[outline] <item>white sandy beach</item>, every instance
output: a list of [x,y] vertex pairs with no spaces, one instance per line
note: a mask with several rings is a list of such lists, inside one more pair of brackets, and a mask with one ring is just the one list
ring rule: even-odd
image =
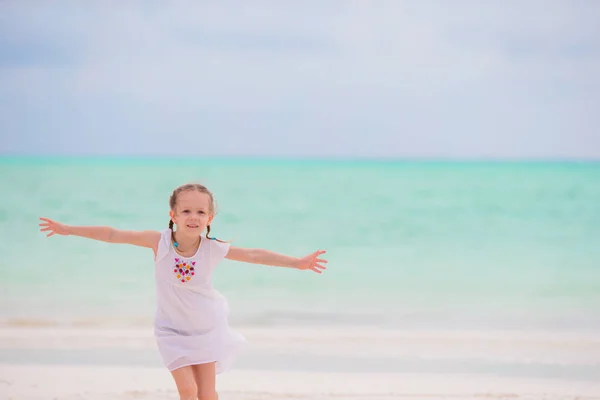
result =
[[[233,371],[218,376],[217,382],[221,400],[338,399],[476,399],[505,398],[534,399],[600,399],[600,381],[595,380],[596,375],[577,377],[577,373],[598,372],[600,363],[600,339],[593,335],[557,333],[491,332],[440,332],[392,331],[363,328],[327,328],[323,330],[288,328],[248,328],[241,331],[250,340],[247,353]],[[178,399],[175,387],[168,372],[155,363],[155,348],[149,329],[110,329],[94,327],[39,327],[13,326],[0,329],[0,399],[22,400]],[[547,375],[565,375],[570,371],[572,377]]]
[[[396,398],[409,399],[506,399],[510,398],[529,399],[577,399],[582,400],[600,399],[600,383],[569,382],[557,380],[505,378],[491,376],[415,374],[357,373],[331,373],[239,370],[219,376],[217,383],[221,400],[267,400],[302,399],[323,400],[330,399],[375,400]],[[98,366],[13,365],[2,364],[0,368],[0,395],[3,400],[44,400],[51,399],[64,400],[137,399],[162,400],[178,398],[170,376],[161,368]]]

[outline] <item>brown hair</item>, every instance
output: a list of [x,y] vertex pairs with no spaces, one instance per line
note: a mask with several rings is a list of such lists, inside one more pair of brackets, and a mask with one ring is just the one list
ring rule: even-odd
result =
[[[178,195],[182,192],[187,191],[196,191],[207,194],[209,197],[209,214],[215,214],[215,206],[214,197],[212,193],[208,189],[208,188],[200,184],[194,183],[189,183],[180,186],[175,189],[171,195],[169,199],[169,203],[171,210],[175,210]],[[210,229],[210,225],[207,225],[206,239],[215,240],[222,242],[224,242],[214,237],[209,237]],[[175,239],[173,229],[174,224],[171,219],[169,222],[169,228],[172,232],[172,239],[175,243]]]

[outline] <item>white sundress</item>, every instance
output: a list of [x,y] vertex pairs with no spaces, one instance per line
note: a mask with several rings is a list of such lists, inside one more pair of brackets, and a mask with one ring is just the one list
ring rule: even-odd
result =
[[171,371],[189,365],[216,362],[216,374],[229,370],[237,352],[246,341],[244,337],[230,329],[228,321],[229,307],[226,299],[212,287],[212,275],[214,270],[229,250],[230,245],[203,237],[195,255],[191,257],[182,257],[176,253],[171,241],[171,229],[162,231],[155,261],[156,299],[156,309],[154,321],[154,333],[160,355],[165,366]]

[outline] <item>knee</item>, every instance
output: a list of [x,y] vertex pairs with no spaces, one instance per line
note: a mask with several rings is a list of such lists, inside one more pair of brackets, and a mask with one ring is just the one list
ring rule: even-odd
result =
[[181,385],[178,389],[180,400],[196,400],[197,390],[195,383],[186,383],[185,385]]
[[218,395],[215,391],[209,392],[211,391],[207,391],[199,390],[197,394],[197,399],[200,400],[218,400]]

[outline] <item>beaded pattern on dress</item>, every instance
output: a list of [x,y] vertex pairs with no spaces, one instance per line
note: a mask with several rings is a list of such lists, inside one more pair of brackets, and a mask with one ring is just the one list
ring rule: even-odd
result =
[[190,281],[195,274],[195,269],[194,267],[196,263],[195,261],[189,262],[190,261],[185,261],[179,258],[174,258],[175,264],[173,271],[177,278],[179,280],[183,283]]

